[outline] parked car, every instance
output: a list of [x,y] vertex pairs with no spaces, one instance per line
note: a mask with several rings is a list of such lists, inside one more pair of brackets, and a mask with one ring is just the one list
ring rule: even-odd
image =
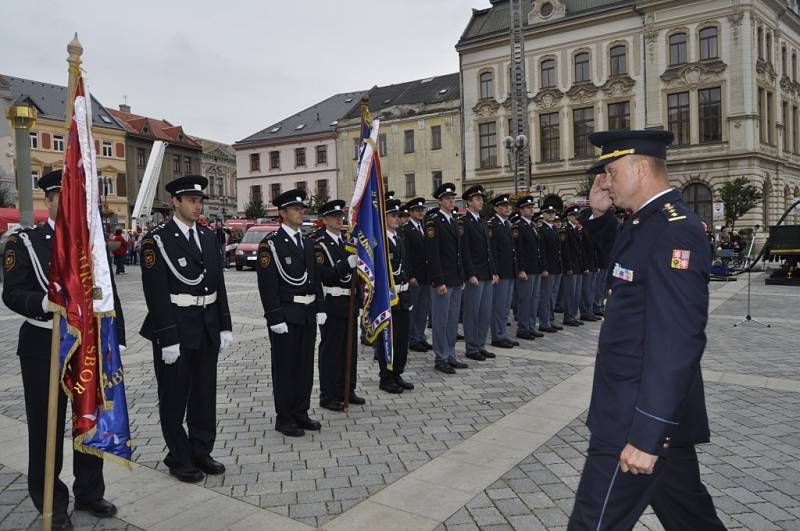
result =
[[279,223],[267,223],[252,226],[247,230],[236,248],[236,267],[237,271],[241,271],[246,267],[250,267],[255,268],[257,264],[257,258],[258,246],[262,239],[269,233],[279,229]]

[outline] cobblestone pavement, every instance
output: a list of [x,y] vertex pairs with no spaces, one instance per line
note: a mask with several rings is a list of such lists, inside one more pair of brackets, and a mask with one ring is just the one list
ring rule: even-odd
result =
[[[370,348],[359,349],[359,394],[368,400],[366,406],[353,406],[349,416],[316,408],[318,387],[313,390],[311,416],[322,421],[322,430],[300,439],[286,438],[275,431],[268,344],[253,271],[226,273],[234,324],[235,346],[220,356],[218,376],[218,435],[214,456],[227,465],[227,473],[208,477],[202,487],[224,499],[240,501],[314,527],[321,526],[414,471],[544,393],[593,362],[599,324],[592,323],[526,344],[511,352],[498,349],[495,361],[471,362],[471,368],[449,377],[433,371],[431,355],[412,352],[405,376],[418,387],[398,397],[377,391],[377,371]],[[729,528],[766,529],[800,529],[800,464],[799,393],[729,384],[722,381],[706,386],[714,440],[700,451],[704,477]],[[440,521],[442,529],[549,529],[566,525],[588,437],[581,418],[569,417],[555,435],[503,475],[460,510]],[[800,380],[800,357],[788,347],[800,321],[790,318],[800,295],[790,288],[766,286],[754,277],[752,314],[773,324],[765,330],[751,323],[735,329],[732,324],[745,314],[743,285],[711,284],[714,293],[739,291],[716,308],[709,323],[709,343],[703,367],[711,371]],[[150,346],[137,332],[146,312],[137,267],[118,280],[128,326],[128,349],[123,356],[136,463],[166,473],[162,460],[165,452],[158,422],[157,401]],[[15,344],[20,318],[0,307],[0,415],[25,422],[25,413]],[[0,462],[0,529],[24,529],[37,525],[35,511],[26,494],[25,477]],[[73,518],[77,529],[137,529],[123,520],[98,521],[80,513]],[[641,525],[658,530],[654,515],[644,515]],[[108,491],[122,504],[126,496],[110,485]]]

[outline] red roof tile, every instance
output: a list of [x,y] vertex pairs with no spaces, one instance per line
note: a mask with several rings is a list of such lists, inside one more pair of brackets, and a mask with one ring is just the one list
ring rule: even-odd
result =
[[[184,146],[202,149],[201,145],[186,134],[183,130],[181,126],[172,124],[166,120],[161,120],[142,116],[117,110],[108,109],[108,112],[114,116],[125,128],[129,133],[138,136],[159,140],[174,144],[179,144]],[[145,132],[146,127],[149,131]]]

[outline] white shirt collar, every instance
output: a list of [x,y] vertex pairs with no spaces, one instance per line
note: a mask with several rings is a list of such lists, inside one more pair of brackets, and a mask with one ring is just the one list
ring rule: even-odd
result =
[[480,213],[476,213],[471,210],[468,210],[469,213],[473,216],[476,221],[480,221]]
[[440,211],[447,219],[449,222],[452,218],[452,213],[449,213],[441,209],[440,210]]
[[415,228],[420,229],[422,226],[422,224],[416,220],[412,218],[411,217],[410,221],[413,225]]
[[47,221],[50,227],[54,232],[55,229],[55,221],[48,217]]
[[531,219],[526,218],[523,216],[521,216],[521,219],[528,223],[530,225],[534,225],[534,224],[531,217]]
[[501,222],[505,223],[508,219],[509,218],[503,218],[503,217],[496,213],[495,215]]
[[341,238],[341,236],[339,235],[337,235],[326,229],[326,232],[334,241],[338,243]]
[[391,229],[387,229],[387,234],[394,240],[396,237],[396,231],[390,230]]
[[552,229],[553,228],[553,224],[551,223],[545,222],[547,221],[542,220],[545,225],[547,225],[547,227]]
[[280,225],[283,229],[289,236],[294,242],[295,234],[296,234],[301,231],[291,228],[289,225],[285,224]]
[[658,198],[672,191],[674,188],[671,187],[653,196],[642,205],[641,206],[637,211],[637,212],[644,208],[644,207]]
[[187,225],[175,216],[173,216],[173,220],[181,231],[184,236],[188,239],[188,232],[190,228],[194,229],[194,233],[197,234],[196,223],[194,223],[190,226]]

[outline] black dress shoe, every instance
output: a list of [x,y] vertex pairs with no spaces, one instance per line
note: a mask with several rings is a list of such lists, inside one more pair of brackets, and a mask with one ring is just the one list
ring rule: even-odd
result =
[[485,361],[485,356],[479,352],[475,352],[473,353],[469,353],[465,354],[465,358],[466,357],[473,360],[480,361]]
[[581,323],[578,321],[573,319],[571,320],[567,320],[562,323],[564,326],[577,327],[581,326]]
[[89,502],[78,502],[76,499],[75,506],[75,511],[85,511],[98,518],[108,518],[117,514],[117,507],[112,503],[102,498]]
[[321,427],[320,422],[316,421],[305,415],[304,417],[296,418],[295,421],[299,427],[305,430],[316,431],[320,431]]
[[333,400],[327,400],[325,401],[320,401],[320,407],[333,411],[340,412],[344,410],[344,405],[341,401]]
[[594,316],[600,318],[604,317],[604,311],[596,311],[592,313]]
[[367,402],[366,401],[365,399],[359,396],[354,393],[351,393],[348,399],[349,403],[355,405],[363,405]]
[[561,325],[552,324],[551,327],[556,330],[559,331],[563,330],[563,327],[559,326]]
[[508,349],[513,348],[513,345],[505,340],[499,340],[495,341],[492,341],[491,345],[495,347]]
[[275,424],[275,430],[280,432],[286,436],[291,437],[302,437],[305,433],[303,429],[298,425],[294,423],[289,424]]
[[529,332],[525,331],[521,331],[516,334],[516,337],[521,339],[528,340],[533,340],[536,338]]
[[194,464],[202,471],[209,475],[219,475],[225,473],[225,465],[215,460],[209,456],[193,459]]
[[420,352],[427,352],[428,348],[424,345],[419,343],[414,343],[409,345],[409,349],[413,351]]
[[552,327],[541,327],[539,328],[540,332],[552,333],[556,333],[558,330],[555,328],[551,326]]
[[190,483],[197,483],[203,480],[205,476],[201,470],[193,466],[185,466],[181,467],[170,467],[169,472],[180,481]]
[[379,383],[379,389],[392,394],[401,394],[404,390],[396,381],[392,380],[386,380]]
[[452,368],[459,369],[465,369],[469,367],[468,364],[454,360],[451,360],[447,362]]
[[493,353],[485,350],[481,350],[480,352],[485,358],[490,359],[496,358],[496,355]]
[[448,374],[455,374],[456,372],[449,364],[445,363],[437,363],[434,368],[438,371]]
[[414,384],[404,380],[401,375],[397,375],[395,379],[395,383],[403,389],[406,390],[413,390],[414,388]]
[[513,346],[511,347],[519,346],[520,344],[520,343],[514,340],[513,340],[506,338],[506,341],[510,343]]
[[536,338],[540,338],[545,336],[541,333],[534,330],[533,330],[529,332],[529,334]]
[[457,333],[457,341],[465,340],[463,334],[459,333]]
[[425,340],[422,344],[429,350],[431,350],[433,347],[434,346],[430,343],[426,341]]
[[73,527],[70,519],[66,512],[59,514],[54,514],[51,521],[52,525],[52,530],[65,531],[72,531]]
[[587,314],[584,314],[580,316],[580,320],[583,321],[589,322],[593,322],[598,320],[595,316]]

